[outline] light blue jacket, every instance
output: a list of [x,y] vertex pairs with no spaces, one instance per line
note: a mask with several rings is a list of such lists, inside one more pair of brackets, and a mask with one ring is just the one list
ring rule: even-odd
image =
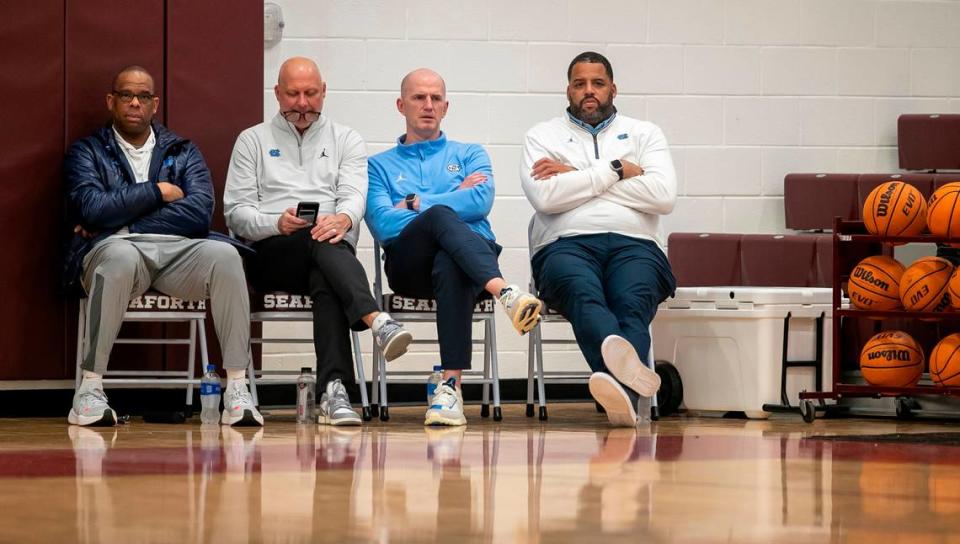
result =
[[[487,218],[493,204],[495,190],[490,158],[481,146],[447,140],[443,132],[434,140],[404,145],[405,135],[398,138],[398,146],[368,158],[369,181],[365,219],[374,236],[381,244],[388,245],[412,221],[418,216],[418,212],[395,208],[396,204],[403,200],[407,194],[416,193],[420,198],[420,214],[433,206],[442,205],[449,207],[480,236],[492,241],[495,237]],[[464,177],[479,171],[487,176],[486,182],[467,189],[457,190]]]

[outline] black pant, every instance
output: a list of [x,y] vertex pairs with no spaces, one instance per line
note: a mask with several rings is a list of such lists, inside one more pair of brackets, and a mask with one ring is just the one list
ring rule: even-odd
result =
[[355,382],[349,329],[360,331],[367,328],[361,317],[380,310],[371,293],[365,271],[355,255],[355,250],[345,242],[334,244],[313,241],[308,228],[287,236],[279,235],[252,244],[257,253],[253,260],[250,277],[253,286],[260,291],[278,290],[310,296],[312,300],[313,322],[313,337],[317,361],[317,384],[321,391],[330,380],[339,379],[346,384]]
[[489,281],[502,276],[497,263],[497,258],[502,248],[497,244],[478,235],[447,206],[434,206],[423,213],[403,229],[397,238],[384,248],[386,255],[385,271],[391,288],[398,294],[420,298],[434,298],[437,303],[437,326],[442,368],[447,369],[469,369],[471,365],[472,343],[472,315],[477,299]]

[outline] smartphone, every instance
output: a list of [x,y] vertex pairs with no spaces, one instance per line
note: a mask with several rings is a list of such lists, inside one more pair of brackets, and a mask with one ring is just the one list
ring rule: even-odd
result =
[[316,221],[319,211],[319,202],[299,202],[296,209],[296,215],[297,217],[306,221],[312,225],[316,225]]

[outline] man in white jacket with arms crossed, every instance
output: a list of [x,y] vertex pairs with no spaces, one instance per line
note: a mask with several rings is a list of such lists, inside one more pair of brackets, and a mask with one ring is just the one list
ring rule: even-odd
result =
[[664,251],[658,216],[671,213],[676,201],[676,175],[665,137],[657,125],[620,115],[612,104],[617,92],[610,62],[600,53],[586,52],[575,57],[568,67],[568,110],[561,116],[539,124],[526,133],[521,170],[522,189],[535,209],[531,235],[533,275],[542,300],[570,320],[579,346],[593,372],[589,383],[591,394],[605,409],[612,425],[635,426],[639,396],[649,397],[657,393],[661,381],[655,372],[644,365],[639,354],[648,355],[651,340],[648,329],[658,305],[675,290],[675,281]]

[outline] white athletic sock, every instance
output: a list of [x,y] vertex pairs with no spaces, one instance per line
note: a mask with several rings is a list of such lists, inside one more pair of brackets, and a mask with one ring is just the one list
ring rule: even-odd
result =
[[229,381],[239,380],[241,381],[245,380],[246,369],[226,369],[227,379]]
[[379,330],[382,325],[392,318],[390,316],[387,312],[380,312],[377,317],[373,321],[371,328],[372,332],[376,334]]
[[93,372],[93,371],[83,370],[83,380],[101,380],[103,375]]

